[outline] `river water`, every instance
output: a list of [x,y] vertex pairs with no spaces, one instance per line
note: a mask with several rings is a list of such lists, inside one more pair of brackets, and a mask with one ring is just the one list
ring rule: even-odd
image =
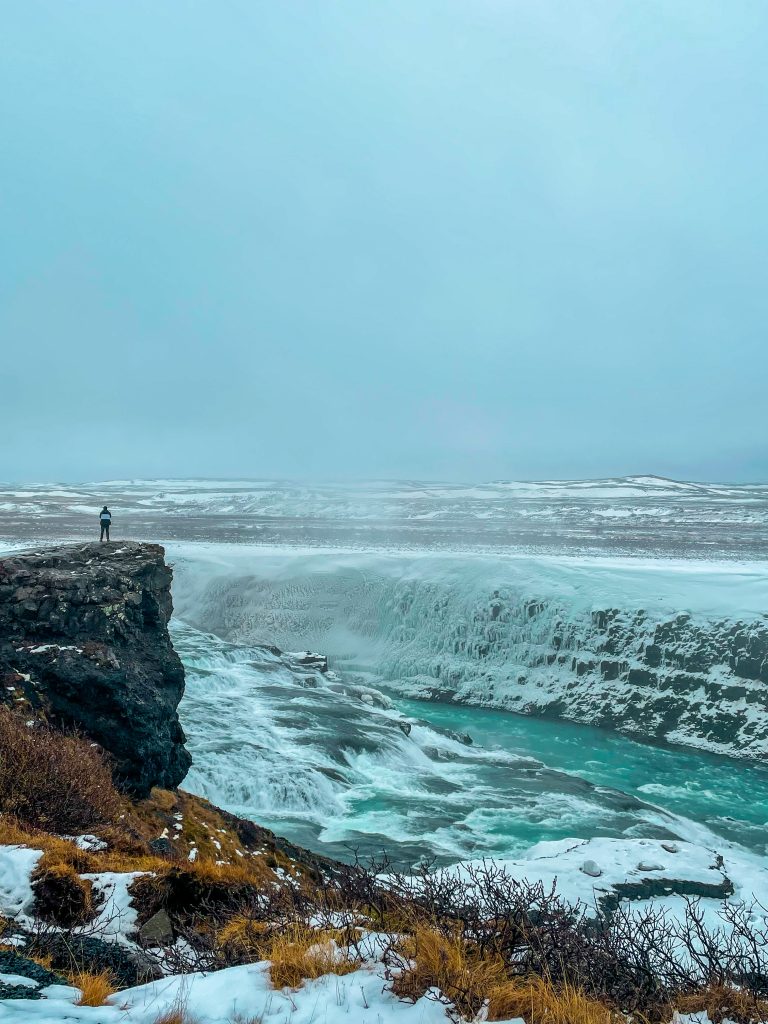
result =
[[187,692],[180,711],[194,761],[186,787],[299,843],[341,858],[387,855],[404,866],[426,856],[444,864],[472,857],[511,857],[540,840],[590,836],[674,837],[711,844],[723,838],[762,854],[768,841],[768,769],[692,751],[653,748],[588,726],[529,718],[478,708],[405,700],[391,693],[391,708],[380,708],[365,698],[371,683],[359,685],[317,674],[308,679],[262,649],[229,643],[179,622],[174,625],[173,638],[187,669]]

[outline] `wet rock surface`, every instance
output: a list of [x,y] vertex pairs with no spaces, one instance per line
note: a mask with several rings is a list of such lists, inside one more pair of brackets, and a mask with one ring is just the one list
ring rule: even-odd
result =
[[35,718],[41,715],[57,727],[75,728],[103,747],[113,759],[116,781],[125,791],[145,797],[153,785],[170,788],[182,782],[191,762],[176,709],[184,691],[184,671],[166,629],[172,610],[171,590],[172,572],[159,545],[123,542],[79,544],[11,555],[0,559],[0,700]]

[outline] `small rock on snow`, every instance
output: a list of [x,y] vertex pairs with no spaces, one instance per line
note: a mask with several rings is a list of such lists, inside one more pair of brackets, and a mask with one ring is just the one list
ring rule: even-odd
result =
[[580,870],[585,874],[594,877],[598,877],[602,874],[602,870],[595,861],[590,859],[585,861],[582,865]]
[[642,861],[637,864],[637,870],[644,872],[661,871],[665,870],[665,866],[653,861]]

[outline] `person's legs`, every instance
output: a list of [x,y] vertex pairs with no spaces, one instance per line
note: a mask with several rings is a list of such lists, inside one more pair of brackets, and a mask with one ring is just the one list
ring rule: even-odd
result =
[[105,525],[102,521],[101,523],[100,538],[100,542],[104,542],[105,529],[106,529]]
[[109,536],[110,528],[110,523],[105,524],[106,537],[106,541],[109,542],[110,538]]

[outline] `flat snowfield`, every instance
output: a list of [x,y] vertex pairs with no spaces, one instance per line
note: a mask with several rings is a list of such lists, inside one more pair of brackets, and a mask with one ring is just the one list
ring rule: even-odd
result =
[[351,547],[361,550],[467,550],[496,552],[514,550],[532,553],[647,556],[667,558],[762,561],[768,559],[768,486],[688,483],[648,477],[588,481],[500,482],[480,485],[382,481],[353,484],[319,484],[278,481],[216,480],[120,480],[72,485],[29,484],[0,486],[0,537],[7,539],[58,539],[92,535],[99,508],[105,501],[113,511],[115,535],[164,540],[209,540],[309,547]]

